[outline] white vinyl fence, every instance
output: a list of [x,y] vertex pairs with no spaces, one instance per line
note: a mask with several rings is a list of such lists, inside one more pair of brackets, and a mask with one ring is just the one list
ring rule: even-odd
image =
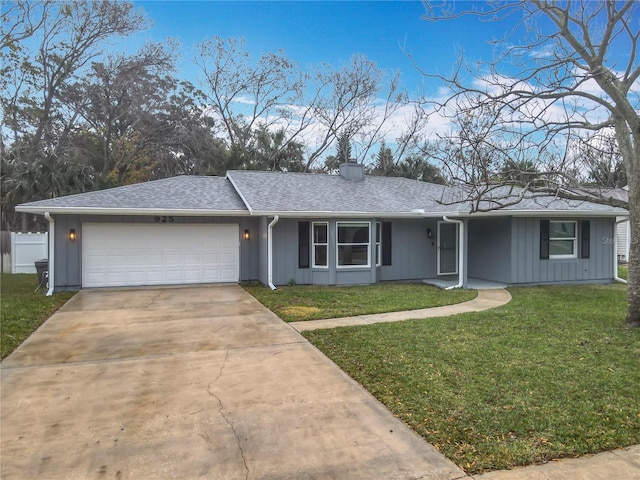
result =
[[624,262],[628,262],[629,258],[630,242],[630,223],[628,220],[624,222],[617,223],[617,248],[618,260]]
[[19,233],[11,232],[11,273],[15,274],[20,273],[36,273],[34,261],[48,258],[48,233]]

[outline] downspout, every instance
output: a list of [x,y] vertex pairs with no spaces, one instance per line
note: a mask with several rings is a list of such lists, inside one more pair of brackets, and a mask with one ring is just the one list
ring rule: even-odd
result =
[[54,290],[55,278],[54,274],[55,270],[55,224],[54,220],[51,216],[48,211],[44,213],[44,217],[48,220],[49,224],[49,244],[48,273],[48,282],[49,288],[46,295],[51,296]]
[[[628,221],[628,219],[624,219],[622,220],[618,220],[615,222],[613,240],[613,255],[614,259],[613,266],[613,277],[614,281],[617,281],[621,283],[628,284],[627,280],[623,279],[618,276],[618,265],[617,242],[617,228],[618,224]],[[627,239],[629,236],[631,232],[627,231]]]
[[459,277],[458,284],[444,288],[447,290],[455,289],[463,287],[464,271],[464,224],[463,220],[451,219],[446,216],[442,217],[445,222],[458,224],[460,227],[458,239],[458,275]]
[[273,254],[272,250],[273,246],[273,236],[272,229],[275,224],[279,221],[279,215],[275,215],[273,219],[268,226],[268,262],[268,286],[273,290],[277,290],[273,282]]

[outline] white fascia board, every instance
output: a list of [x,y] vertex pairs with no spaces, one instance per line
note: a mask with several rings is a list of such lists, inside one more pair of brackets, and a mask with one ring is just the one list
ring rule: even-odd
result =
[[606,217],[627,216],[629,215],[621,212],[613,211],[587,211],[583,210],[579,211],[571,210],[540,210],[536,211],[505,211],[504,215],[519,217],[583,217],[587,218],[592,217]]
[[455,217],[461,215],[457,212],[450,213],[442,212],[352,212],[320,211],[301,211],[297,212],[289,211],[282,212],[270,211],[253,211],[253,216],[265,216],[272,217],[276,215],[282,218],[370,218],[374,217],[379,218],[403,218],[407,219],[416,218],[440,218],[444,215]]
[[21,206],[15,206],[15,212],[20,212],[36,214],[43,214],[48,211],[51,214],[78,215],[130,215],[134,216],[155,215],[178,216],[251,216],[250,212],[246,210],[226,210],[222,211],[218,210],[167,209],[121,208],[93,207],[30,207],[25,205]]

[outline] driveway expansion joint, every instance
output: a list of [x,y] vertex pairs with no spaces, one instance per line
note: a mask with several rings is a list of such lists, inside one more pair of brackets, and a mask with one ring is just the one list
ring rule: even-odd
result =
[[611,452],[615,456],[620,459],[636,468],[640,469],[640,463],[634,461],[626,456],[623,456],[618,453],[623,450],[628,450],[630,447],[625,448],[619,450],[615,450]]

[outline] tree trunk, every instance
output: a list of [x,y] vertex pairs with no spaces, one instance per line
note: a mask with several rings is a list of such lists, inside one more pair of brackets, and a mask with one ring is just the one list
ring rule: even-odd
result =
[[637,179],[630,176],[629,180],[629,203],[630,225],[630,245],[628,269],[628,300],[627,325],[634,327],[640,327],[640,222],[640,183]]

